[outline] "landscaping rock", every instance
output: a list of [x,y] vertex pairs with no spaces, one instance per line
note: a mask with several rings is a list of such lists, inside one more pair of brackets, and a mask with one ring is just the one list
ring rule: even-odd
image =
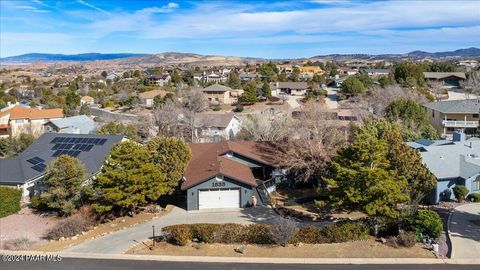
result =
[[77,240],[78,238],[79,237],[75,236],[70,239],[72,240]]
[[234,251],[241,254],[245,254],[247,250],[245,246],[241,246],[236,248],[235,247]]
[[381,236],[380,241],[382,244],[386,244],[387,243],[387,239],[382,237]]
[[60,239],[59,237],[59,241],[64,241],[65,239],[65,237],[61,237]]
[[123,219],[122,218],[121,223],[125,223],[126,221],[127,220]]
[[114,228],[117,227],[117,224],[113,223],[114,224],[110,224],[110,227]]

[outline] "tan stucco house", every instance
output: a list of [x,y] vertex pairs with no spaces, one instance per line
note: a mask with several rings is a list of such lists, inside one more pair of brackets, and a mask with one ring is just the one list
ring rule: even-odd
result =
[[450,137],[454,131],[461,131],[468,135],[476,134],[479,124],[480,104],[480,100],[476,99],[471,99],[469,100],[456,100],[436,102],[432,102],[423,104],[426,110],[430,122],[437,131],[440,134],[445,137]]
[[62,109],[40,109],[28,108],[18,105],[0,112],[0,137],[17,136],[23,133],[31,134],[35,136],[41,135],[44,131],[44,124],[51,120],[63,118],[64,116]]
[[202,92],[206,97],[210,103],[215,104],[233,104],[237,102],[239,97],[243,94],[243,90],[241,89],[233,89],[229,87],[218,84],[214,84],[214,85],[209,86],[201,90]]

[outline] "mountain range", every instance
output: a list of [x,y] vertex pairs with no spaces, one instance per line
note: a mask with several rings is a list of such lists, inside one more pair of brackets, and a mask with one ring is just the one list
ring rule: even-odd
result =
[[[111,53],[107,54],[97,53],[89,53],[69,55],[63,54],[32,53],[15,56],[0,58],[1,65],[12,64],[27,64],[37,62],[44,62],[48,63],[55,62],[65,62],[69,61],[76,62],[88,62],[100,60],[113,60],[122,64],[185,64],[192,63],[199,64],[220,63],[232,65],[245,62],[254,61],[263,61],[266,59],[258,58],[238,57],[230,56],[204,55],[189,53],[165,52],[167,53],[151,54],[119,53]],[[447,58],[470,57],[480,57],[480,49],[475,47],[460,49],[454,51],[436,52],[414,51],[403,54],[384,54],[380,55],[358,54],[340,54],[320,55],[309,58],[295,59],[287,59],[290,60],[301,60],[308,59],[312,60],[323,59],[381,59],[390,60],[410,58],[410,59],[429,58]]]

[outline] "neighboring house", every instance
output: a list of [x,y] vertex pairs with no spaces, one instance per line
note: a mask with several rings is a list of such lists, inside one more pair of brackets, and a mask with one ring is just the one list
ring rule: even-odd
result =
[[106,78],[107,80],[111,80],[113,81],[117,79],[118,78],[120,77],[114,73],[109,73],[111,74],[108,74]]
[[228,76],[224,74],[212,72],[210,74],[206,75],[207,76],[203,79],[208,83],[212,83],[210,82],[217,83],[226,82],[228,78]]
[[283,94],[285,94],[297,96],[302,96],[307,94],[307,90],[309,89],[307,82],[276,82],[274,83],[270,83],[271,91],[273,96],[277,96]]
[[456,100],[433,102],[422,104],[426,109],[429,120],[433,127],[443,136],[451,136],[454,131],[461,131],[469,135],[476,134],[479,125],[480,103],[479,99],[471,100]]
[[22,98],[32,99],[36,97],[35,90],[31,89],[21,88],[17,90],[20,94]]
[[89,134],[94,133],[95,129],[95,121],[89,117],[85,115],[77,115],[79,116],[66,117],[66,118],[51,120],[44,124],[45,132],[67,133],[76,134]]
[[364,69],[364,72],[368,75],[372,77],[386,76],[389,75],[390,71],[389,69]]
[[102,167],[103,161],[109,153],[112,146],[124,138],[120,135],[88,135],[66,134],[46,133],[41,136],[21,153],[17,157],[8,159],[0,159],[0,185],[4,185],[16,187],[22,189],[24,198],[41,193],[43,191],[42,180],[45,174],[45,168],[50,161],[63,154],[69,155],[78,158],[84,165],[88,173],[92,176],[98,173]]
[[44,123],[54,119],[60,119],[64,117],[62,109],[40,109],[28,108],[18,105],[0,112],[0,137],[17,136],[24,132],[36,136],[41,135],[44,131],[43,123]]
[[265,203],[266,198],[262,190],[264,181],[269,179],[276,178],[277,172],[272,157],[267,154],[265,148],[269,147],[268,143],[264,143],[243,141],[239,142],[226,141],[217,143],[195,143],[190,145],[192,156],[184,175],[184,180],[180,188],[187,193],[187,210],[217,209],[224,208],[242,208],[252,206],[253,202],[253,196],[257,197],[258,204]]
[[465,134],[461,133],[455,133],[452,141],[446,140],[431,141],[423,139],[407,143],[410,147],[418,150],[421,156],[423,161],[428,168],[437,178],[437,184],[434,191],[427,199],[432,203],[437,203],[443,200],[449,200],[454,198],[452,188],[456,185],[462,185],[466,186],[470,193],[480,193],[480,139],[476,138],[465,140]]
[[312,74],[321,74],[325,72],[318,66],[299,66],[298,69],[299,69],[301,73]]
[[154,85],[163,86],[167,85],[170,81],[171,80],[171,76],[167,73],[163,73],[165,74],[156,74],[150,75],[147,79],[147,83],[150,84]]
[[343,74],[351,76],[352,75],[356,75],[358,73],[358,69],[350,67],[340,67],[336,70],[341,74]]
[[242,82],[248,82],[256,80],[257,77],[261,78],[261,75],[256,73],[243,73],[239,75],[239,77]]
[[442,82],[445,87],[450,88],[460,87],[461,86],[461,82],[465,80],[467,78],[466,77],[465,73],[461,72],[424,72],[425,81],[426,80],[438,81]]
[[290,64],[278,64],[276,65],[280,73],[285,72],[283,73],[289,74],[293,72],[293,66]]
[[241,120],[235,115],[231,113],[200,113],[195,116],[195,136],[198,142],[217,142],[227,140],[233,140],[240,130],[241,128]]
[[201,90],[211,104],[233,104],[237,102],[239,97],[243,94],[243,90],[241,89],[233,89],[229,87],[218,84],[214,84],[214,85],[209,86]]
[[86,104],[89,106],[92,105],[94,105],[94,98],[90,96],[86,95],[86,96],[81,97],[80,103],[81,105]]
[[148,107],[153,107],[154,103],[154,99],[156,96],[160,96],[164,97],[167,93],[166,91],[160,90],[153,90],[145,92],[139,94],[138,96],[141,104],[142,104]]

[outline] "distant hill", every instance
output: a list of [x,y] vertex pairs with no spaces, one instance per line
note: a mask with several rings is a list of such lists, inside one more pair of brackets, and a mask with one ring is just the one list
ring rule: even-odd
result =
[[145,54],[123,53],[102,54],[100,53],[89,53],[69,55],[61,54],[32,53],[2,58],[0,60],[3,63],[23,63],[46,62],[73,61],[81,61],[79,62],[102,60],[109,60],[140,56],[146,55]]
[[435,58],[442,57],[473,57],[480,56],[480,49],[475,47],[470,47],[472,48],[460,49],[453,51],[439,52],[435,52],[433,53],[422,51],[414,51],[407,54],[419,57],[431,57]]

